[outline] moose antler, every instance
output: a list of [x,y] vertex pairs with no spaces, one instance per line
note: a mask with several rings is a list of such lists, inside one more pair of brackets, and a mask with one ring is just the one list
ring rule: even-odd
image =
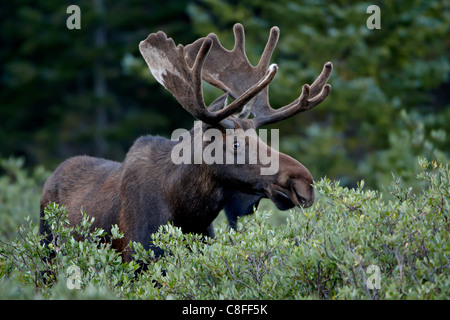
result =
[[[245,53],[245,35],[243,25],[235,24],[233,29],[235,37],[235,47],[230,51],[224,48],[215,34],[211,33],[205,38],[199,39],[185,48],[187,63],[193,65],[203,43],[207,39],[211,39],[212,47],[203,67],[203,79],[226,92],[235,99],[261,79],[266,71],[279,37],[279,31],[278,27],[271,28],[269,38],[257,67],[251,65]],[[327,62],[319,76],[311,86],[303,84],[301,96],[291,103],[278,109],[274,109],[269,105],[268,87],[266,87],[253,99],[238,117],[248,117],[250,113],[254,116],[252,120],[256,128],[266,124],[274,123],[290,117],[300,112],[306,111],[316,106],[325,100],[331,91],[331,86],[327,83],[332,71],[332,62]]]
[[[232,97],[236,99],[230,104],[225,107],[226,99],[231,92],[227,92],[212,103],[210,110],[205,106],[202,89],[202,69],[209,55],[214,41],[206,37],[197,42],[199,46],[192,63],[188,66],[185,56],[185,49],[181,44],[176,47],[173,40],[167,37],[165,33],[160,31],[149,35],[147,39],[141,42],[139,46],[140,51],[157,81],[170,91],[182,106],[186,110],[198,119],[204,122],[215,126],[219,125],[221,121],[231,115],[242,111],[243,107],[259,93],[266,88],[273,79],[277,71],[277,67],[275,64],[266,70],[262,77],[253,83],[237,96]],[[213,59],[220,60],[225,60],[233,57],[221,57],[214,54]],[[217,108],[217,103],[224,106]],[[226,121],[220,124],[225,125]]]

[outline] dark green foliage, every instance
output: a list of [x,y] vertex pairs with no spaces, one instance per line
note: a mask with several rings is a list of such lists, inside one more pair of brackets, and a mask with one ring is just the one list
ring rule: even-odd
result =
[[[131,286],[138,264],[134,262],[127,264],[122,263],[120,254],[111,248],[111,244],[104,241],[105,232],[101,229],[91,230],[93,218],[89,218],[84,212],[80,212],[83,216],[81,224],[74,227],[70,227],[65,208],[51,203],[46,209],[44,219],[50,223],[50,228],[54,234],[53,241],[47,246],[42,245],[41,241],[44,237],[38,233],[38,228],[26,217],[26,227],[20,227],[18,231],[19,238],[11,243],[1,242],[5,246],[0,250],[3,284],[16,280],[16,285],[27,288],[33,285],[36,289],[33,297],[25,295],[21,298],[71,298],[97,296],[101,298],[121,298],[123,289]],[[1,295],[5,298],[11,298],[18,293],[14,290],[9,291],[2,285]],[[114,226],[112,239],[124,237]],[[83,241],[74,240],[74,233],[84,237]],[[79,273],[82,277],[76,278]]]
[[37,223],[39,218],[37,214],[39,211],[40,198],[44,181],[51,174],[42,167],[37,167],[33,170],[27,170],[23,168],[24,162],[24,158],[11,158],[5,159],[0,159],[0,235],[2,239],[14,238],[16,234],[16,230],[19,225],[23,223],[25,217],[30,217],[33,223]]
[[[354,190],[342,187],[339,182],[323,179],[315,184],[320,198],[310,210],[292,210],[287,220],[279,225],[272,225],[267,221],[272,212],[259,211],[253,216],[240,220],[237,232],[228,230],[225,223],[216,224],[216,238],[206,240],[197,235],[185,234],[171,225],[161,226],[158,233],[151,236],[155,244],[165,250],[167,254],[156,261],[152,252],[146,252],[138,242],[129,244],[136,251],[135,258],[148,263],[148,270],[136,272],[138,265],[134,262],[126,264],[104,239],[104,230],[89,230],[92,220],[84,212],[82,225],[75,227],[68,225],[65,208],[50,204],[45,213],[55,235],[55,242],[48,247],[41,246],[35,224],[26,218],[25,226],[19,228],[17,239],[11,242],[4,241],[0,250],[0,298],[55,298],[60,299],[85,298],[142,299],[447,299],[450,295],[449,225],[450,178],[449,165],[420,159],[416,179],[423,189],[416,192],[396,176],[388,188],[393,200],[386,200],[383,193],[366,189],[362,180]],[[370,266],[380,268],[379,288],[367,286],[376,282]],[[78,269],[80,289],[69,289],[74,283],[73,265]],[[41,260],[56,248],[56,256],[50,264]],[[86,240],[79,242],[73,240],[73,233],[82,234]],[[114,227],[113,237],[118,238],[123,235]]]
[[[178,41],[187,42],[195,40],[189,32],[189,20],[185,12],[185,2],[180,0],[162,2],[137,0],[131,1],[43,1],[28,1],[4,2],[0,5],[0,59],[2,63],[0,67],[0,156],[26,156],[27,165],[44,164],[53,167],[67,157],[80,154],[96,155],[121,160],[132,143],[140,135],[148,133],[169,135],[174,128],[190,125],[190,117],[181,110],[178,105],[150,75],[138,50],[138,44],[150,33],[163,29]],[[81,29],[69,30],[66,26],[68,5],[79,5],[81,12]]]
[[[363,182],[355,189],[342,188],[337,182],[324,179],[317,184],[318,192],[323,196],[311,210],[293,212],[285,224],[275,227],[267,223],[268,212],[257,212],[255,218],[250,218],[241,224],[238,232],[219,231],[216,238],[204,245],[198,237],[182,234],[179,229],[168,226],[155,236],[155,242],[173,254],[154,264],[153,274],[143,275],[164,284],[156,292],[160,298],[257,299],[447,299],[450,293],[449,203],[450,197],[448,166],[423,161],[419,162],[424,170],[417,177],[427,185],[423,192],[416,194],[396,180],[390,192],[396,197],[396,201],[386,201],[378,191],[364,190]],[[371,291],[366,285],[371,275],[367,270],[369,265],[377,265],[381,270],[380,289]],[[160,276],[160,269],[166,270],[167,276]],[[149,289],[151,295],[143,297],[153,298],[153,291]]]

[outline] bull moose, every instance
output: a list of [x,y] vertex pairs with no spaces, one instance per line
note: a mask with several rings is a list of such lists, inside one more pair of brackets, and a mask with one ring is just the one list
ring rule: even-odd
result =
[[[125,261],[132,260],[132,253],[128,245],[130,241],[140,242],[146,248],[152,248],[150,235],[158,230],[159,226],[170,222],[186,233],[191,232],[214,237],[212,223],[221,210],[225,209],[230,225],[235,228],[237,217],[251,213],[261,198],[269,198],[282,211],[296,206],[309,208],[314,202],[313,178],[308,170],[297,160],[270,147],[256,135],[246,135],[243,139],[226,144],[228,134],[234,134],[238,139],[247,130],[278,122],[315,107],[326,99],[332,87],[327,83],[332,71],[332,62],[326,62],[319,77],[311,85],[303,84],[301,95],[288,105],[273,110],[269,103],[268,85],[273,80],[278,69],[276,64],[268,65],[279,38],[279,27],[273,27],[259,62],[255,68],[248,60],[245,51],[245,34],[242,24],[236,24],[234,28],[235,44],[231,51],[224,48],[216,35],[212,33],[186,46],[178,45],[162,31],[150,34],[138,47],[155,79],[170,91],[183,108],[201,122],[201,130],[216,129],[223,137],[223,155],[233,157],[243,152],[248,152],[250,140],[264,147],[268,154],[277,155],[279,169],[274,174],[262,175],[260,169],[268,165],[259,161],[253,164],[247,163],[174,163],[170,155],[179,142],[157,136],[144,136],[137,139],[122,163],[86,156],[75,156],[61,163],[45,183],[41,199],[41,218],[48,203],[55,202],[66,206],[70,223],[78,224],[83,216],[79,213],[81,208],[90,216],[95,218],[93,227],[99,227],[110,233],[112,225],[116,224],[124,234],[123,238],[112,242],[113,247],[121,252]],[[203,99],[202,79],[225,92],[207,107]],[[40,232],[46,235],[47,242],[52,240],[49,226],[41,219]],[[213,142],[206,139],[202,143],[203,149]]]

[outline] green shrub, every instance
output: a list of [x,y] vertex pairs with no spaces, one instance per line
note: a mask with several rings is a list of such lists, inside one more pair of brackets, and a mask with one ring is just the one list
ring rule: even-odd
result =
[[[85,212],[80,212],[83,216],[80,225],[70,227],[65,207],[52,203],[45,210],[44,219],[48,221],[54,238],[48,246],[41,243],[45,236],[39,234],[38,228],[26,217],[26,227],[20,227],[18,231],[19,239],[10,244],[3,241],[4,247],[0,250],[0,254],[4,259],[2,268],[4,274],[3,278],[14,278],[18,284],[33,285],[38,291],[40,296],[44,298],[69,298],[86,297],[71,289],[83,289],[83,293],[87,291],[88,296],[109,297],[120,298],[122,294],[122,288],[128,288],[138,266],[136,262],[126,264],[122,263],[120,254],[111,248],[111,241],[105,241],[105,231],[97,228],[92,230],[93,218],[88,217]],[[115,225],[112,230],[112,240],[123,236]],[[83,236],[84,240],[79,242],[74,239],[75,234]]]
[[32,222],[37,222],[42,188],[45,181],[50,174],[40,166],[31,171],[23,169],[24,163],[24,158],[11,158],[5,159],[0,159],[0,237],[5,238],[15,237],[17,228],[22,224],[25,217],[31,217]]
[[[315,184],[320,198],[310,210],[291,210],[285,223],[275,226],[268,223],[271,211],[258,211],[252,216],[241,219],[237,231],[229,230],[224,221],[216,227],[216,238],[204,239],[197,235],[182,233],[180,229],[170,225],[163,225],[152,237],[154,244],[165,250],[166,255],[158,260],[138,243],[129,243],[136,253],[134,258],[147,262],[147,270],[139,270],[137,262],[123,263],[120,256],[105,239],[103,229],[90,230],[93,220],[84,213],[82,225],[75,227],[68,226],[66,209],[53,204],[46,209],[46,216],[59,240],[48,247],[41,246],[37,229],[30,220],[18,231],[19,238],[11,244],[4,244],[0,252],[0,298],[58,298],[169,299],[448,299],[450,295],[450,281],[449,200],[450,190],[448,165],[419,159],[420,172],[416,177],[425,187],[419,190],[406,186],[397,177],[389,188],[392,200],[378,191],[364,190],[364,180],[354,189],[343,188],[339,183],[325,178]],[[57,249],[55,258],[50,262],[40,259],[49,254],[50,249]],[[74,233],[85,235],[85,241],[77,242],[73,238]],[[114,228],[113,239],[123,236],[118,229]]]
[[[149,298],[159,297],[163,298],[242,299],[446,299],[450,297],[449,256],[450,249],[449,234],[449,171],[447,166],[420,160],[423,171],[417,176],[429,186],[419,194],[414,194],[397,179],[390,190],[397,201],[385,201],[381,193],[363,189],[363,182],[355,189],[342,188],[339,183],[324,179],[315,185],[322,196],[312,210],[293,212],[285,225],[274,227],[267,224],[268,212],[256,212],[256,216],[246,219],[237,232],[221,229],[215,239],[209,239],[206,246],[200,238],[192,235],[183,235],[179,229],[171,226],[163,226],[161,232],[153,236],[155,242],[171,253],[153,265],[153,271],[142,276],[156,281],[162,285],[156,290],[148,286],[148,292],[137,292],[138,297]],[[375,286],[376,274],[368,270],[370,265],[373,270],[378,269],[380,274],[379,289]],[[161,271],[166,270],[165,276]]]

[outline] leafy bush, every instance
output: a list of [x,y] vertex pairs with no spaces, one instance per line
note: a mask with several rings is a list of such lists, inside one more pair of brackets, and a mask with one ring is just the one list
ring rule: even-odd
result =
[[[25,285],[34,285],[42,298],[58,298],[61,294],[66,298],[77,298],[76,290],[71,292],[71,289],[81,289],[82,285],[89,296],[101,293],[99,297],[111,297],[120,298],[122,288],[130,287],[130,282],[134,277],[134,271],[139,267],[135,261],[128,264],[122,263],[120,254],[111,248],[111,243],[105,242],[105,230],[99,229],[91,230],[94,219],[87,216],[85,212],[81,212],[83,218],[79,226],[70,226],[65,208],[53,203],[49,205],[45,211],[44,219],[48,221],[51,227],[53,239],[49,245],[42,245],[43,235],[39,234],[38,228],[26,217],[26,228],[22,227],[18,229],[19,239],[10,244],[3,242],[6,246],[0,250],[0,255],[4,258],[3,267],[4,277],[8,276]],[[115,226],[112,230],[112,240],[123,236]],[[73,238],[75,234],[85,237],[83,241],[77,241]],[[82,279],[77,275],[83,275]]]
[[40,199],[43,184],[50,174],[43,167],[39,166],[31,171],[23,169],[24,163],[24,158],[15,158],[11,157],[7,159],[0,159],[0,237],[8,239],[15,236],[17,228],[22,224],[25,217],[30,216],[33,222],[37,222],[39,209]]
[[[27,220],[26,227],[19,229],[19,238],[11,244],[4,244],[0,252],[0,298],[92,298],[137,299],[448,299],[450,295],[449,250],[449,207],[450,189],[448,165],[421,159],[419,163],[420,171],[416,178],[425,186],[417,191],[405,185],[396,176],[389,189],[391,200],[378,191],[364,190],[364,180],[354,189],[344,188],[337,182],[325,178],[315,184],[320,198],[310,210],[292,210],[285,223],[277,226],[270,225],[267,221],[272,213],[268,211],[257,211],[254,216],[241,219],[237,231],[228,230],[224,222],[216,227],[216,238],[204,239],[197,235],[182,233],[180,229],[170,225],[163,225],[152,237],[154,244],[165,250],[165,257],[156,259],[138,243],[131,243],[136,259],[147,262],[147,269],[141,270],[136,262],[123,263],[120,255],[111,248],[110,241],[105,241],[103,229],[90,230],[93,220],[83,213],[83,221],[79,227],[68,226],[66,209],[53,204],[47,208],[45,217],[50,223],[58,241],[45,248],[40,243],[41,237],[33,223]],[[84,234],[85,240],[77,243],[73,237],[75,233]],[[56,250],[53,260],[41,259],[49,255],[50,250]],[[123,235],[114,227],[113,238],[119,238]],[[80,289],[69,290],[78,284]]]
[[[209,239],[206,246],[200,238],[192,235],[183,235],[179,229],[171,226],[163,226],[161,232],[153,236],[155,242],[170,253],[153,266],[153,271],[145,274],[140,277],[155,280],[162,285],[158,288],[147,287],[148,292],[137,292],[138,297],[149,298],[159,297],[163,298],[242,299],[375,299],[447,299],[450,293],[449,260],[449,167],[420,160],[423,171],[417,177],[429,185],[421,194],[412,194],[412,189],[404,186],[396,179],[390,191],[397,201],[384,201],[381,193],[363,189],[363,182],[355,189],[342,188],[339,183],[324,179],[315,185],[322,197],[310,211],[293,212],[285,225],[275,227],[266,224],[269,212],[256,212],[256,217],[247,219],[237,232],[221,229],[215,239]],[[375,274],[367,271],[371,265],[380,270],[379,290],[366,283],[374,280]]]

